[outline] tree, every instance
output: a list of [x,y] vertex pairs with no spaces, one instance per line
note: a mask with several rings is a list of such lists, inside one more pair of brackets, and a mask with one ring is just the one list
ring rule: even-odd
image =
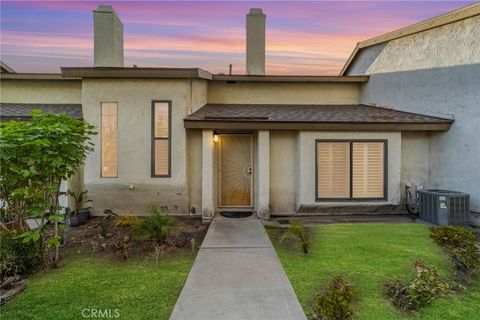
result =
[[[58,222],[63,221],[58,200],[61,181],[71,177],[85,161],[87,153],[93,150],[93,145],[90,139],[95,134],[94,127],[82,120],[70,118],[65,114],[44,113],[39,110],[34,110],[30,121],[13,121],[0,123],[0,143],[1,155],[0,178],[1,182],[0,197],[3,201],[0,212],[1,223],[12,221],[17,222],[23,232],[20,236],[24,242],[44,240],[44,234],[47,219],[54,223],[54,237],[48,240],[47,246],[56,246],[55,261],[58,261],[58,248],[60,244],[60,237],[58,233]],[[42,219],[37,231],[29,231],[26,222],[27,215]]]

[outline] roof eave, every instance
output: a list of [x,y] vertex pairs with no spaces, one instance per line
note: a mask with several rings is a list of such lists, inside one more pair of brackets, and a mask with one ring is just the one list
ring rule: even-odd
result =
[[68,76],[66,77],[61,74],[41,73],[3,73],[0,75],[0,79],[5,80],[81,80],[81,78],[77,77],[72,77]]
[[262,121],[258,121],[212,120],[187,119],[184,119],[184,127],[188,129],[245,129],[252,130],[256,129],[283,130],[307,130],[330,131],[448,131],[453,122],[433,123],[409,123],[393,122],[395,123],[379,122],[375,123],[369,122],[298,122]]
[[212,79],[212,75],[208,72],[202,69],[196,68],[136,68],[94,67],[61,67],[62,75],[65,76],[85,78],[151,78],[174,79],[194,78],[210,80]]
[[369,76],[330,76],[296,75],[213,75],[213,81],[224,81],[247,82],[356,82],[363,83],[368,81]]

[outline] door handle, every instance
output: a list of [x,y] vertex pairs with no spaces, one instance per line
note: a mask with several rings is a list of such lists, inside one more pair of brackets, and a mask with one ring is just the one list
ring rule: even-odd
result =
[[249,175],[251,175],[253,170],[252,171],[252,167],[249,167],[247,171]]

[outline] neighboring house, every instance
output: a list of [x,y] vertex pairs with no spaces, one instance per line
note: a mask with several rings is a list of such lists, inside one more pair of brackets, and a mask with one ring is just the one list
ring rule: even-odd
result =
[[[478,190],[467,185],[451,184],[436,179],[432,171],[435,139],[458,131],[455,109],[446,114],[433,114],[423,107],[429,99],[433,105],[448,98],[448,91],[442,90],[443,98],[424,92],[419,108],[399,111],[392,108],[405,108],[395,87],[381,91],[383,97],[393,96],[396,103],[378,101],[376,106],[369,106],[372,94],[372,79],[378,75],[306,76],[283,76],[265,75],[265,16],[260,9],[252,9],[246,19],[247,43],[246,47],[247,75],[215,75],[197,68],[132,68],[123,66],[123,25],[111,6],[100,6],[94,13],[94,68],[62,68],[62,74],[2,74],[2,114],[19,112],[33,103],[45,109],[58,104],[62,108],[81,105],[83,118],[98,128],[99,134],[94,137],[95,151],[89,155],[84,168],[84,183],[98,213],[108,208],[119,213],[142,213],[149,202],[168,207],[169,213],[200,214],[208,221],[219,210],[254,210],[261,217],[267,218],[271,215],[315,214],[361,210],[365,212],[398,212],[402,207],[403,186],[408,183],[445,188],[457,188],[471,193],[473,203],[478,204],[479,198]],[[473,77],[461,99],[468,95],[479,79],[467,69],[464,75],[459,68],[459,76],[450,81],[457,87],[464,77]],[[473,20],[478,31],[478,4],[469,7],[461,20]],[[467,35],[471,46],[479,45],[473,33]],[[475,155],[470,152],[471,159],[462,160],[467,166],[475,162]],[[456,179],[471,179],[473,169]],[[402,93],[406,100],[410,93]],[[469,47],[460,47],[462,53]]]

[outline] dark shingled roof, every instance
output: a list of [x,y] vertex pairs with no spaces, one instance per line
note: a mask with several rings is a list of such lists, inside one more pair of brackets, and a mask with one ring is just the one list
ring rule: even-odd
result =
[[0,113],[1,121],[18,120],[27,120],[31,118],[31,112],[36,109],[39,109],[45,112],[52,112],[57,114],[64,113],[73,118],[82,119],[82,104],[37,104],[15,103],[0,103]]
[[226,122],[239,124],[248,122],[253,125],[261,123],[272,130],[275,124],[281,125],[285,128],[298,123],[299,129],[304,128],[316,129],[318,124],[327,124],[323,128],[335,124],[364,125],[368,124],[377,125],[398,125],[402,124],[409,125],[443,125],[443,127],[449,127],[453,120],[400,111],[387,108],[364,105],[272,105],[250,104],[207,104],[184,119],[186,128],[202,128],[201,123],[221,123]]

